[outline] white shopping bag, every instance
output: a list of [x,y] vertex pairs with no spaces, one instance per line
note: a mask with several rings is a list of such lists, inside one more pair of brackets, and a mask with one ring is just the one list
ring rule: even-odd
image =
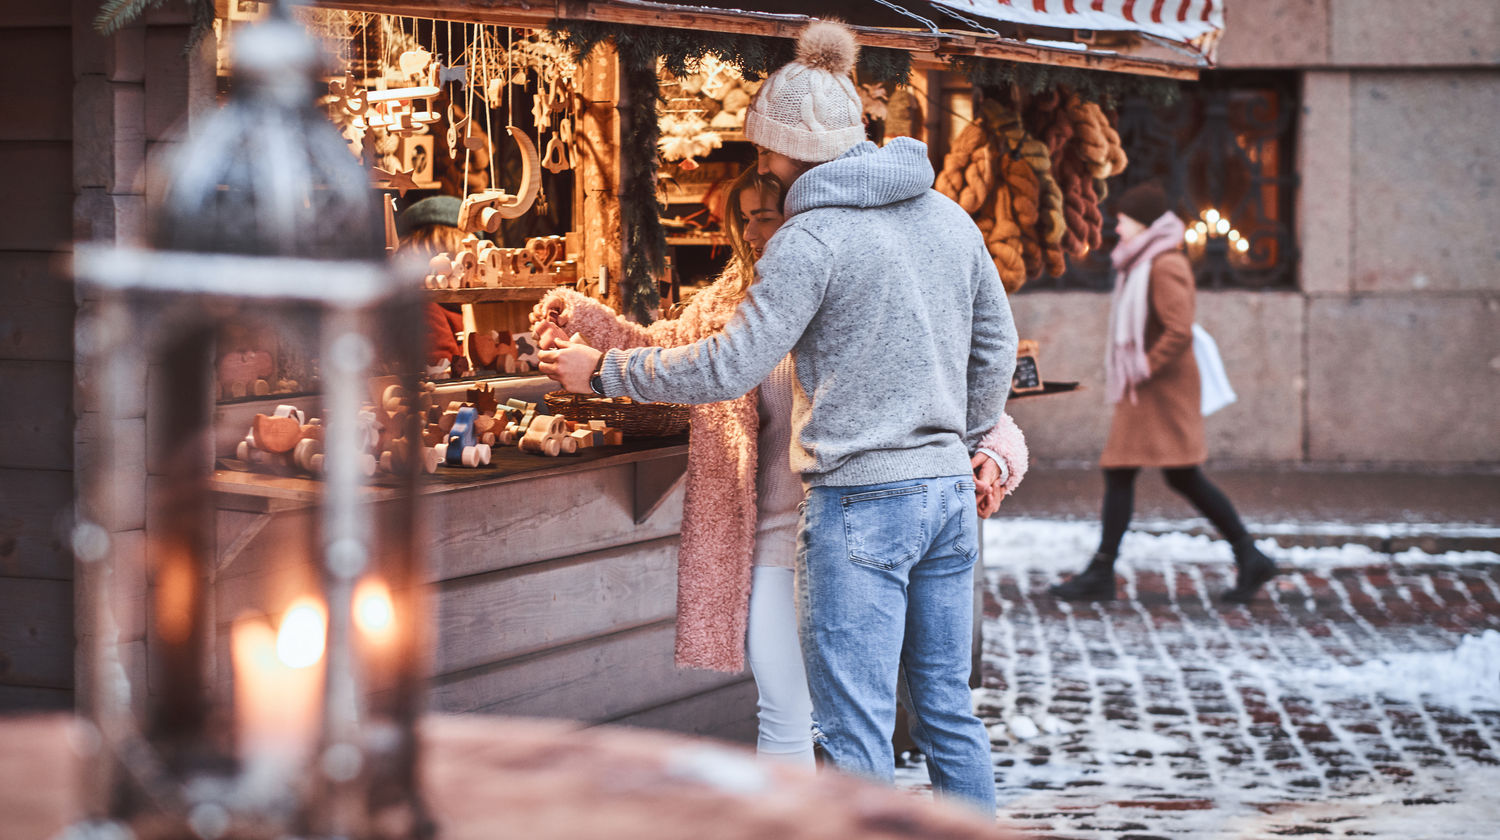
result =
[[1205,417],[1236,401],[1237,397],[1231,386],[1215,341],[1205,329],[1196,323],[1192,326],[1193,334],[1193,348],[1200,374],[1201,392],[1201,411]]

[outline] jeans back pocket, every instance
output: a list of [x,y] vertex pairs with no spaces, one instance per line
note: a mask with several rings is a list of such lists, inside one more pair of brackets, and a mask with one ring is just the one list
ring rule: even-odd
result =
[[850,560],[856,563],[882,569],[893,569],[918,558],[926,541],[927,486],[911,485],[850,494],[841,498],[847,546]]

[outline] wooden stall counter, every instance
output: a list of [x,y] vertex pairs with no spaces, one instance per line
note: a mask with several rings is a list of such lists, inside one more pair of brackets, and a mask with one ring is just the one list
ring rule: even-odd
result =
[[[747,741],[754,739],[756,694],[749,675],[678,669],[674,666],[677,552],[681,525],[687,437],[627,439],[623,446],[590,448],[572,456],[544,457],[497,446],[488,467],[444,468],[421,482],[418,507],[434,630],[430,671],[431,705],[436,711],[557,717],[588,723],[616,722]],[[317,480],[219,470],[214,479],[218,536],[217,609],[219,616],[235,616],[244,604],[290,599],[316,557]],[[381,527],[380,495],[394,492],[376,484],[372,527]]]

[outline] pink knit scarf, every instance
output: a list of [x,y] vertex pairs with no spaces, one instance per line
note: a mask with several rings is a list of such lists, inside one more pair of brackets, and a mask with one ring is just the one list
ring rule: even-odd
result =
[[1127,396],[1136,403],[1136,386],[1149,378],[1150,372],[1145,345],[1145,328],[1149,312],[1149,288],[1151,264],[1158,255],[1178,248],[1183,240],[1186,225],[1170,210],[1157,219],[1143,232],[1114,248],[1111,259],[1115,274],[1106,347],[1106,397],[1112,404]]

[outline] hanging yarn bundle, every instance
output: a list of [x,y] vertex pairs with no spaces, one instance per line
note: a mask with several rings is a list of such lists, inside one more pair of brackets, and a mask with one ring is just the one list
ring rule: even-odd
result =
[[1042,248],[1037,232],[1039,184],[1035,170],[1024,157],[1005,154],[1001,159],[1003,163],[1001,167],[1010,204],[1010,220],[1018,231],[1018,242],[1021,253],[1023,274],[1018,277],[1002,277],[1007,293],[1013,292],[1020,288],[1026,281],[1040,276],[1042,269]]
[[1070,94],[1065,105],[1069,118],[1072,122],[1079,153],[1088,164],[1091,176],[1099,181],[1120,173],[1126,168],[1127,160],[1119,135],[1097,104],[1084,100],[1075,94]]
[[1009,189],[997,189],[986,203],[981,214],[975,221],[977,226],[984,236],[984,240],[1007,292],[1013,291],[1025,282],[1025,270],[1021,229],[1014,217]]
[[1018,109],[998,97],[984,100],[973,123],[958,134],[934,187],[955,201],[976,220],[1008,293],[1045,274],[1060,277],[1066,270],[1065,253],[1081,257],[1102,244],[1103,219],[1098,206],[1105,179],[1122,171],[1127,162],[1118,135],[1099,106],[1061,89],[1040,93],[1031,104],[1024,123]]
[[[1046,271],[1060,277],[1065,269],[1061,246],[1063,234],[1063,195],[1052,175],[1052,163],[1048,147],[1025,130],[1018,112],[1007,104],[994,100],[987,100],[981,107],[982,119],[996,135],[1002,148],[1024,160],[1032,169],[1035,181],[1026,202],[1035,208],[1035,216],[1031,222],[1022,224],[1027,244],[1026,253],[1031,257],[1026,263],[1028,279],[1037,279]],[[1013,193],[1020,186],[1012,186]]]
[[957,137],[950,152],[945,156],[943,169],[936,179],[935,187],[937,191],[959,203],[964,210],[972,215],[978,212],[992,191],[994,178],[991,143],[987,132],[978,124],[970,124]]

